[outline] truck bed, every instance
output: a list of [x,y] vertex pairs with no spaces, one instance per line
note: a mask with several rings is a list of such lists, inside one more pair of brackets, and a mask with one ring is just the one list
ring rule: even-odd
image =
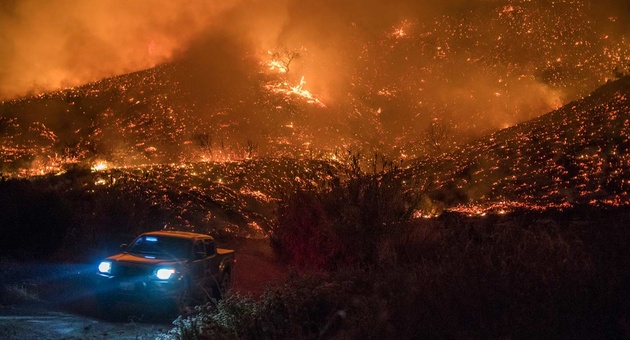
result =
[[217,254],[219,255],[223,255],[234,254],[234,250],[222,248],[217,248]]

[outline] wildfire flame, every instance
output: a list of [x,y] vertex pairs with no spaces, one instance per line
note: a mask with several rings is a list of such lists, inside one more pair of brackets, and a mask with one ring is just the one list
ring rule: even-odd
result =
[[306,83],[304,75],[302,76],[299,85],[292,86],[287,82],[283,82],[275,84],[267,85],[267,88],[275,93],[279,93],[288,96],[297,96],[306,99],[306,103],[313,104],[326,108],[326,105],[313,95],[311,92],[304,88]]
[[272,71],[276,71],[280,73],[287,73],[288,71],[285,65],[283,65],[281,61],[273,59],[268,62],[269,70]]
[[98,162],[94,164],[91,168],[92,171],[95,172],[107,170],[109,167],[106,161],[99,161]]

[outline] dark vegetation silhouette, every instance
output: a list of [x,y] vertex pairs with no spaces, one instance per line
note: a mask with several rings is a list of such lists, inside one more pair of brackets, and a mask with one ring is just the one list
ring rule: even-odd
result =
[[[298,193],[283,213],[292,216],[299,214],[291,209],[305,210],[306,217],[296,226],[322,230],[309,239],[296,231],[289,237],[276,237],[276,249],[302,272],[282,284],[271,287],[259,298],[236,295],[219,303],[197,308],[197,315],[179,318],[172,333],[186,339],[199,338],[318,338],[352,339],[363,338],[552,338],[556,339],[627,338],[630,312],[630,236],[625,229],[630,220],[630,210],[578,207],[572,210],[540,212],[518,211],[511,214],[472,218],[453,213],[445,213],[440,218],[415,220],[399,224],[399,233],[379,234],[380,257],[374,254],[374,235],[368,232],[353,234],[334,233],[331,222],[333,211],[316,204],[311,210],[307,205],[319,202],[317,196]],[[361,225],[361,219],[348,208],[338,218]],[[328,270],[320,270],[334,254],[339,264]],[[323,224],[318,214],[324,214],[329,221]],[[324,232],[333,233],[336,239],[327,245],[331,237]],[[321,255],[306,254],[312,250]],[[340,251],[344,247],[352,253]]]
[[168,213],[152,205],[141,197],[121,192],[117,187],[105,188],[94,184],[90,168],[76,165],[69,168],[63,176],[45,176],[35,181],[15,179],[0,181],[0,209],[3,213],[0,224],[3,235],[0,241],[0,255],[18,259],[51,259],[55,257],[64,259],[77,260],[84,256],[95,257],[101,256],[142,231],[153,229],[163,221],[169,220]]
[[389,164],[390,170],[368,174],[362,172],[358,165],[359,157],[355,156],[347,180],[343,181],[336,176],[318,186],[304,189],[298,188],[285,194],[278,208],[278,220],[270,234],[271,244],[278,254],[296,268],[308,270],[329,269],[348,266],[366,267],[377,263],[384,256],[388,246],[387,242],[400,235],[400,223],[411,218],[418,205],[419,195],[410,183],[403,184],[404,180],[395,166]]
[[2,180],[0,184],[0,210],[2,214],[0,221],[0,255],[9,256],[20,259],[39,258],[47,256],[58,250],[64,245],[65,237],[73,225],[70,212],[68,208],[54,191],[42,191],[31,182],[27,180],[14,180],[8,181]]

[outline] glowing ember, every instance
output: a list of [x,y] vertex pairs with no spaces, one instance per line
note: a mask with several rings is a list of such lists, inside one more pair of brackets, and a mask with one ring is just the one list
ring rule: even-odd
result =
[[398,38],[402,38],[406,36],[406,34],[403,28],[395,28],[393,35],[394,37]]
[[408,33],[407,32],[411,26],[411,22],[407,20],[404,20],[400,25],[399,27],[393,27],[393,32],[389,35],[394,38],[399,39],[407,37]]

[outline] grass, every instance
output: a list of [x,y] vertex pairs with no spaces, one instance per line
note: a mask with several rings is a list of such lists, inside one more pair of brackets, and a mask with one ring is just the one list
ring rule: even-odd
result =
[[37,300],[39,297],[38,286],[35,278],[27,274],[19,264],[13,261],[5,259],[0,259],[0,306],[10,306],[20,304],[25,302]]
[[29,301],[33,301],[38,299],[38,294],[32,290],[26,285],[9,284],[0,286],[0,306],[10,306],[20,304]]

